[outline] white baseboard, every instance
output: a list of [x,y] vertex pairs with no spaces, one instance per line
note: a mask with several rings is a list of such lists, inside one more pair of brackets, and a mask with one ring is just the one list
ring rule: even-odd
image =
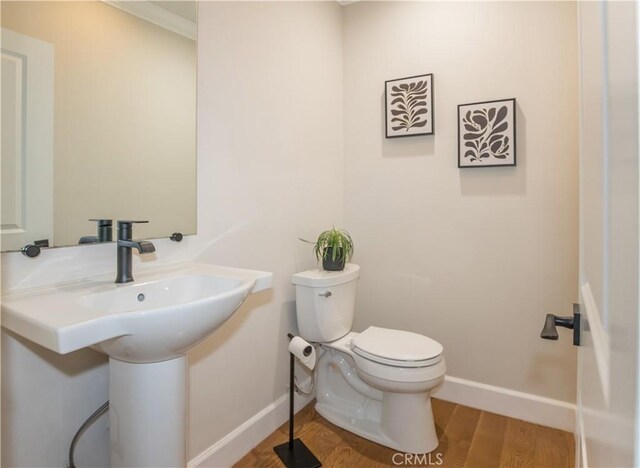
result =
[[440,399],[498,414],[570,432],[575,432],[576,405],[570,403],[472,381],[446,375],[444,384],[433,396]]
[[[230,467],[271,434],[288,419],[289,403],[288,393],[283,395],[208,448],[188,462],[187,467],[215,468]],[[314,395],[306,396],[296,394],[294,409],[296,413],[313,400]],[[309,385],[309,381],[300,383],[306,389]]]

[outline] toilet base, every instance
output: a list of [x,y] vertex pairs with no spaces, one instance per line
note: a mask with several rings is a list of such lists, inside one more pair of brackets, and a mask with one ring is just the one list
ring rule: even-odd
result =
[[407,394],[389,393],[385,392],[383,396],[383,403],[382,430],[392,440],[397,441],[398,445],[396,448],[406,453],[428,453],[438,448],[438,438],[435,426],[429,393]]
[[377,390],[362,382],[352,366],[353,362],[349,357],[334,350],[327,350],[319,360],[316,393],[317,401],[315,408],[318,413],[330,422],[359,436],[401,452],[418,454],[429,453],[437,448],[438,442],[430,400],[430,392],[406,393],[385,392]]
[[[314,408],[319,414],[333,424],[357,435],[400,452],[420,454],[432,452],[438,447],[438,439],[433,419],[429,398],[427,395],[423,411],[413,411],[411,420],[407,421],[402,418],[400,412],[384,424],[380,422],[364,418],[356,418],[351,415],[343,413],[338,409],[326,404],[317,403]],[[388,433],[396,433],[394,438],[389,437]],[[407,432],[401,435],[397,432]],[[403,399],[408,395],[402,395]],[[423,413],[418,415],[415,413]]]
[[393,442],[380,431],[380,423],[366,419],[358,419],[342,413],[337,409],[325,404],[317,403],[314,408],[319,414],[333,424],[357,435],[385,446],[391,447]]

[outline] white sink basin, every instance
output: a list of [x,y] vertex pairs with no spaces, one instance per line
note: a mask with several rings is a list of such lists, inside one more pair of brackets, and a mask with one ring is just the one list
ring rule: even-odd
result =
[[145,363],[162,361],[182,355],[191,347],[212,333],[234,313],[250,293],[270,288],[272,281],[271,273],[195,263],[184,263],[172,267],[145,272],[137,271],[135,283],[116,285],[111,275],[71,283],[59,284],[2,297],[2,326],[48,349],[64,354],[90,346],[116,359],[128,362]]

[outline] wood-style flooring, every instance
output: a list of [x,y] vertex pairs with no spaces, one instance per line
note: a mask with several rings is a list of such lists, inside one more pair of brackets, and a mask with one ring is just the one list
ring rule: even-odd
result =
[[[574,466],[574,439],[573,434],[432,398],[433,411],[440,445],[424,463],[396,463],[404,460],[399,456],[393,457],[395,451],[359,437],[330,423],[317,414],[313,408],[315,402],[307,406],[295,416],[296,437],[300,437],[326,468],[371,468],[401,466],[429,466],[454,467],[481,468],[508,467],[561,468]],[[272,448],[288,440],[288,423],[285,423],[238,462],[235,466],[253,468],[284,467]]]

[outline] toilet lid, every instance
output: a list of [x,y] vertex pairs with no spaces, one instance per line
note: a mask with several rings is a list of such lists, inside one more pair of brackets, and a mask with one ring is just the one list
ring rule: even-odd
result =
[[419,367],[432,365],[439,361],[444,347],[435,340],[422,335],[406,331],[381,328],[377,327],[369,327],[363,332],[354,337],[351,344],[352,350],[363,357],[377,362],[404,367]]

